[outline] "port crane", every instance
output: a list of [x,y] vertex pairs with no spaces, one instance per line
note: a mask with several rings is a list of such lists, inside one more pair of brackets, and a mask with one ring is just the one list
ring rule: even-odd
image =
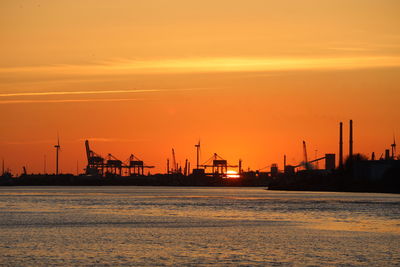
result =
[[85,142],[87,160],[88,162],[86,169],[86,175],[96,175],[100,176],[109,175],[117,175],[122,176],[124,168],[128,172],[126,172],[129,176],[133,176],[144,175],[144,168],[154,168],[154,166],[145,165],[143,161],[132,154],[131,154],[129,158],[124,162],[120,160],[110,153],[108,155],[106,161],[103,157],[96,153],[90,148],[88,139]]
[[172,165],[170,169],[169,164],[169,159],[167,159],[167,173],[169,174],[183,174],[186,176],[188,173],[188,167],[189,163],[187,159],[186,159],[184,168],[183,173],[182,172],[182,165],[177,162],[174,148],[172,148]]
[[223,175],[227,173],[228,169],[228,167],[235,168],[239,167],[237,166],[239,165],[228,165],[227,160],[224,159],[216,153],[215,152],[211,158],[210,158],[199,167],[203,167],[204,169],[211,168],[212,168],[212,170],[211,174],[214,175]]
[[122,171],[123,165],[122,161],[113,156],[110,152],[108,155],[108,158],[106,166],[106,174],[117,175],[122,175]]
[[131,154],[128,160],[128,164],[124,165],[128,168],[128,172],[129,176],[145,175],[144,174],[144,169],[147,168],[154,168],[154,166],[145,165],[144,162],[132,154]]
[[88,162],[86,169],[86,174],[89,175],[99,175],[103,177],[105,164],[104,163],[104,158],[97,154],[93,151],[90,148],[89,142],[87,139],[85,142],[87,160]]
[[317,162],[321,160],[323,160],[327,158],[327,156],[322,157],[318,158],[315,159],[310,161],[308,160],[307,149],[306,143],[303,139],[303,162],[295,166],[292,166],[292,168],[296,168],[303,167],[306,169],[304,170],[310,170],[312,167],[312,163]]

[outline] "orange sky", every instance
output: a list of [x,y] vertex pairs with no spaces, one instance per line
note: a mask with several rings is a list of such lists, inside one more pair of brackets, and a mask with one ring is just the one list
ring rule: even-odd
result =
[[54,147],[58,130],[61,138],[61,171],[75,173],[77,160],[81,169],[85,166],[84,139],[90,138],[93,150],[105,156],[110,152],[123,161],[132,153],[158,168],[154,171],[164,171],[166,159],[174,146],[179,161],[183,163],[186,157],[194,164],[195,160],[194,144],[201,138],[203,161],[216,152],[233,163],[243,158],[245,168],[258,169],[276,162],[282,167],[283,154],[288,154],[288,163],[297,164],[302,158],[302,139],[307,141],[309,154],[338,153],[338,121],[345,121],[345,153],[347,149],[348,119],[354,119],[355,151],[369,155],[373,150],[379,156],[391,144],[394,132],[400,140],[400,19],[398,15],[400,4],[397,0],[275,1],[262,0],[236,1],[221,0],[216,1],[157,0],[135,1],[1,1],[0,3],[0,156],[14,173],[20,173],[24,164],[30,172],[43,172],[43,157],[47,156],[47,172],[54,172]]

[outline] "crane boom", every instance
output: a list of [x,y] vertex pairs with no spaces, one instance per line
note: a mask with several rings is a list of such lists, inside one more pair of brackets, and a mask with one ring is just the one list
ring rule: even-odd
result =
[[[309,166],[310,163],[313,163],[321,160],[326,159],[325,155],[324,157],[321,157],[307,162]],[[304,161],[303,163],[301,163],[297,165],[293,166],[293,168],[297,168],[302,166],[306,166],[305,165]]]
[[172,147],[172,152],[173,166],[172,170],[176,173],[178,170],[177,164],[176,161],[175,152],[173,148]]
[[88,163],[90,160],[91,154],[90,156],[91,152],[90,154],[91,151],[90,150],[89,142],[90,141],[86,140],[85,141],[86,152]]
[[303,139],[303,149],[304,159],[304,163],[307,170],[308,168],[308,161],[307,154],[306,143]]

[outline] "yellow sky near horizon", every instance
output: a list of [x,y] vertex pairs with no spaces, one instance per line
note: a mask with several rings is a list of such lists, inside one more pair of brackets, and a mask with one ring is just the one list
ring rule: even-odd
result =
[[87,0],[82,1],[1,1],[0,8],[0,118],[2,125],[0,136],[0,157],[5,158],[12,170],[19,173],[22,165],[29,165],[28,171],[38,172],[43,169],[43,156],[47,154],[48,170],[52,169],[54,139],[58,130],[63,140],[62,171],[75,172],[77,159],[82,169],[85,161],[82,140],[92,138],[96,151],[104,155],[110,152],[123,160],[133,153],[158,167],[155,171],[164,171],[166,158],[170,156],[171,147],[175,147],[180,160],[187,158],[194,162],[194,145],[199,138],[204,142],[204,160],[215,151],[232,161],[243,160],[245,167],[260,168],[274,162],[281,163],[284,153],[293,164],[302,160],[301,140],[309,142],[309,154],[337,153],[337,122],[355,120],[355,150],[369,155],[373,150],[378,155],[391,144],[394,134],[400,132],[400,111],[397,107],[400,99],[400,2],[392,0],[282,1],[253,0],[247,1],[120,0],[116,1]]

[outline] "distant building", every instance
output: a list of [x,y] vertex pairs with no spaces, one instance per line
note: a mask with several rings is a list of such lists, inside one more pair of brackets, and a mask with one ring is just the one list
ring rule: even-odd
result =
[[[395,178],[394,175],[400,175],[399,171],[400,169],[400,160],[363,160],[359,161],[353,161],[353,177],[357,179],[366,179],[372,181],[378,181],[384,179],[388,179]],[[400,179],[400,177],[396,178]]]
[[326,170],[330,170],[330,171],[335,169],[336,167],[335,163],[336,159],[335,154],[325,154],[325,168]]

